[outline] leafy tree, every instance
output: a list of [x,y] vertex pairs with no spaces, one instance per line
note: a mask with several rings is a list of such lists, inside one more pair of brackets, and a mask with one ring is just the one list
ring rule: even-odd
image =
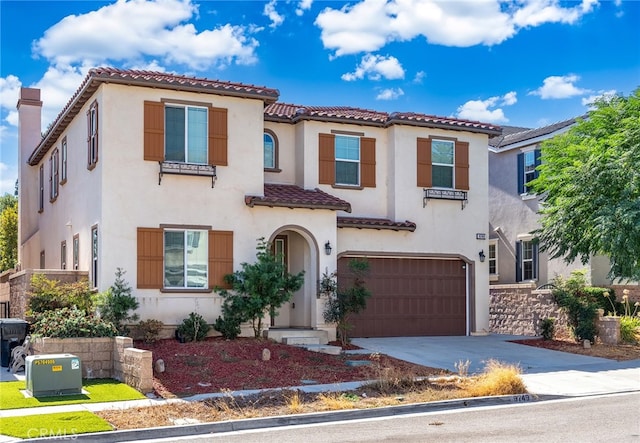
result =
[[[257,248],[257,260],[254,264],[241,263],[241,270],[225,276],[225,281],[232,286],[232,291],[221,290],[219,294],[225,298],[223,305],[223,314],[234,318],[225,318],[221,321],[226,321],[225,329],[232,331],[236,330],[228,322],[241,323],[251,320],[255,337],[260,337],[263,326],[262,321],[267,313],[272,312],[291,299],[293,293],[302,287],[304,280],[304,270],[295,275],[287,272],[281,256],[273,253],[270,243],[260,237]],[[213,327],[217,328],[224,325],[218,320]]]
[[127,272],[118,267],[116,270],[114,283],[103,293],[98,295],[97,308],[101,318],[108,322],[113,323],[121,335],[128,335],[129,331],[126,323],[136,321],[140,318],[137,314],[130,314],[129,311],[135,311],[139,306],[139,302],[132,294],[132,289],[128,282],[124,281],[123,275]]
[[585,265],[592,255],[602,254],[610,258],[611,265],[609,278],[640,279],[640,173],[640,87],[629,97],[619,96],[599,99],[586,119],[580,121],[567,132],[542,144],[542,161],[539,177],[531,183],[535,191],[543,197],[541,227],[534,232],[538,237],[542,250],[547,250],[552,258],[563,258],[569,263],[579,258]]
[[0,198],[0,272],[4,271],[8,269],[14,268],[17,262],[18,206],[17,197],[6,194]]
[[353,279],[352,286],[344,287],[332,283],[332,280],[336,277],[335,273],[323,276],[321,283],[321,291],[328,295],[328,297],[323,314],[324,320],[329,323],[335,323],[340,340],[343,346],[349,343],[349,331],[353,328],[350,319],[352,314],[357,314],[366,307],[367,299],[371,296],[371,292],[365,287],[365,282],[364,277],[369,273],[369,262],[365,259],[361,260],[353,259],[349,261],[348,266]]

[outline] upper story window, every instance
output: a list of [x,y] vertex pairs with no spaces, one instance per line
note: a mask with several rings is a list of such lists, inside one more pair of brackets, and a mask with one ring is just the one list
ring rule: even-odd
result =
[[427,188],[455,189],[465,191],[469,190],[469,143],[455,139],[439,138],[419,138],[417,140],[417,186]]
[[59,150],[55,149],[52,154],[50,161],[50,174],[49,178],[50,186],[50,200],[51,202],[55,201],[58,195],[59,189]]
[[351,136],[335,135],[335,184],[342,185],[352,185],[356,186],[360,184],[359,169],[360,171],[360,138]]
[[39,207],[38,212],[43,212],[44,206],[44,165],[40,165],[39,172]]
[[62,139],[61,148],[61,177],[60,184],[65,184],[67,180],[67,169],[68,171],[67,164],[67,139],[66,137]]
[[207,164],[208,120],[207,108],[188,106],[167,105],[165,108],[165,161],[171,161],[202,164]]
[[336,131],[331,134],[319,133],[319,183],[337,186],[346,186],[358,188],[376,187],[376,139],[367,137],[363,134],[353,133],[344,133]]
[[535,149],[518,154],[518,193],[522,195],[530,194],[532,190],[527,184],[538,177],[539,173],[536,168],[541,164],[540,157],[540,149]]
[[160,162],[173,162],[227,166],[227,109],[208,106],[204,103],[190,104],[181,104],[144,101],[144,160]]
[[278,140],[275,134],[270,130],[265,130],[263,138],[264,162],[264,169],[274,170],[278,168]]
[[98,104],[95,100],[91,105],[87,113],[87,123],[88,133],[87,140],[88,144],[87,149],[88,154],[87,161],[87,168],[91,170],[95,167],[98,160]]
[[432,186],[442,188],[454,188],[454,142],[447,140],[434,140],[432,142]]

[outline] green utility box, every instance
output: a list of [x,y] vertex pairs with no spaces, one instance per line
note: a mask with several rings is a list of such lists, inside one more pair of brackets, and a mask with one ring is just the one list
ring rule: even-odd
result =
[[26,389],[32,396],[36,397],[70,395],[82,394],[82,375],[80,358],[71,354],[47,354],[43,355],[27,356],[25,373],[26,383]]

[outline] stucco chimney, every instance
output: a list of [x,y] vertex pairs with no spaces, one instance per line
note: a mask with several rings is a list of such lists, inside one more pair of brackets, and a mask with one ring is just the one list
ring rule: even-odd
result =
[[38,176],[39,166],[29,166],[27,162],[28,158],[41,141],[41,118],[42,102],[40,98],[40,89],[22,87],[20,91],[20,95],[17,106],[19,116],[18,125],[18,160],[19,164],[18,177],[18,196],[19,200],[18,211],[18,265],[24,269],[38,266],[24,261],[24,242],[38,230],[38,216],[39,189]]

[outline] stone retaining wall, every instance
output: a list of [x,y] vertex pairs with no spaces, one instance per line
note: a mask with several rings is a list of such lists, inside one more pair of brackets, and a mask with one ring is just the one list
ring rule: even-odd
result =
[[63,270],[38,270],[28,269],[14,273],[9,277],[10,295],[10,317],[24,319],[28,306],[28,300],[31,289],[31,279],[34,274],[44,274],[48,279],[57,280],[63,283],[70,283],[88,279],[88,272],[83,271]]
[[490,285],[490,300],[489,315],[490,331],[493,333],[515,335],[540,336],[542,332],[541,323],[543,319],[552,317],[556,319],[555,328],[557,334],[566,334],[568,330],[567,316],[556,303],[550,289],[536,290],[535,284],[512,284],[508,285]]
[[78,356],[81,361],[83,378],[112,378],[124,382],[138,390],[144,393],[151,392],[153,387],[152,352],[133,348],[133,340],[128,337],[76,338],[46,338],[36,338],[32,343],[33,353],[37,355],[50,354],[61,354],[66,353]]

